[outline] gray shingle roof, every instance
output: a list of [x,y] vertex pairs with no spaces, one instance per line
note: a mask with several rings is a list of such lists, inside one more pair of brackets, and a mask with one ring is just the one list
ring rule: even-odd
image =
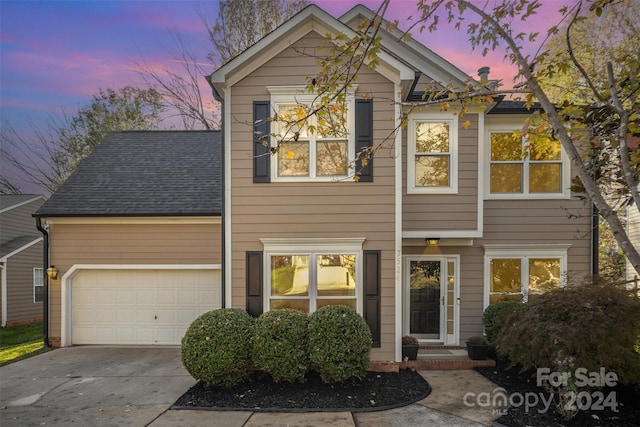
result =
[[26,245],[42,238],[42,236],[28,236],[19,236],[7,242],[0,244],[0,258],[3,258]]
[[222,197],[222,162],[221,139],[219,131],[128,131],[110,133],[94,150],[65,182],[36,212],[36,216],[183,216],[221,215]]
[[0,194],[0,210],[3,210],[21,203],[36,199],[44,196],[33,194]]

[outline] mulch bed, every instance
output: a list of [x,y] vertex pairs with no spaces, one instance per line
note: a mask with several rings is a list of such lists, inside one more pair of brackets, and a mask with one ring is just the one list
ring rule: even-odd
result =
[[[544,412],[544,405],[540,403],[527,411],[525,405],[509,408],[506,413],[496,420],[497,424],[510,427],[522,426],[569,427],[615,426],[623,427],[640,426],[640,388],[618,385],[613,388],[605,388],[600,391],[606,396],[615,391],[618,412],[614,412],[604,405],[605,410],[587,410],[579,411],[575,417],[569,420],[564,420],[556,410],[552,403],[548,411]],[[519,393],[524,396],[528,393],[533,393],[539,396],[543,392],[546,400],[550,394],[541,387],[537,387],[535,373],[522,373],[519,367],[510,367],[508,361],[498,359],[496,367],[490,368],[476,368],[477,371],[506,390],[508,395]],[[588,401],[590,395],[582,403],[586,408]],[[590,402],[596,402],[595,398]]]
[[173,409],[243,410],[271,412],[295,412],[344,411],[355,412],[384,410],[404,406],[426,398],[431,391],[430,385],[418,372],[407,370],[402,370],[396,373],[382,372],[370,372],[361,380],[351,380],[341,383],[328,384],[323,382],[317,374],[309,372],[305,383],[274,383],[267,374],[253,373],[248,379],[230,388],[207,386],[200,381],[177,400]]

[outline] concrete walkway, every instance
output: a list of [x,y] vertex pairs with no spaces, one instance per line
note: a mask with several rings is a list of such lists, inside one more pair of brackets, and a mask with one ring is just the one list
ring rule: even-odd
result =
[[160,348],[70,347],[56,350],[0,368],[0,423],[3,427],[14,426],[150,426],[155,427],[184,426],[241,427],[292,426],[319,427],[323,426],[346,427],[378,425],[383,426],[474,426],[491,425],[493,418],[491,408],[470,407],[463,399],[466,393],[492,392],[497,386],[473,370],[449,371],[420,371],[434,389],[429,397],[417,403],[392,410],[372,412],[263,413],[259,412],[233,411],[173,410],[170,406],[195,382],[181,365],[179,348]]

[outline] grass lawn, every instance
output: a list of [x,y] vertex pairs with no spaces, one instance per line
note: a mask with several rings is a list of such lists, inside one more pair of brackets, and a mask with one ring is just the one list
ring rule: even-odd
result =
[[4,365],[48,351],[49,349],[44,347],[43,340],[43,324],[41,322],[25,325],[13,326],[0,329],[0,366]]

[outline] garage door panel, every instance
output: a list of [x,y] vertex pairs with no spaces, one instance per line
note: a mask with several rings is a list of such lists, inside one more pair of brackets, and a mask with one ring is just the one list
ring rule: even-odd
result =
[[191,322],[201,314],[220,307],[220,270],[82,270],[74,277],[72,283],[72,311],[71,315],[72,331],[72,343],[77,344],[132,344],[143,345],[164,344],[179,345],[182,337]]

